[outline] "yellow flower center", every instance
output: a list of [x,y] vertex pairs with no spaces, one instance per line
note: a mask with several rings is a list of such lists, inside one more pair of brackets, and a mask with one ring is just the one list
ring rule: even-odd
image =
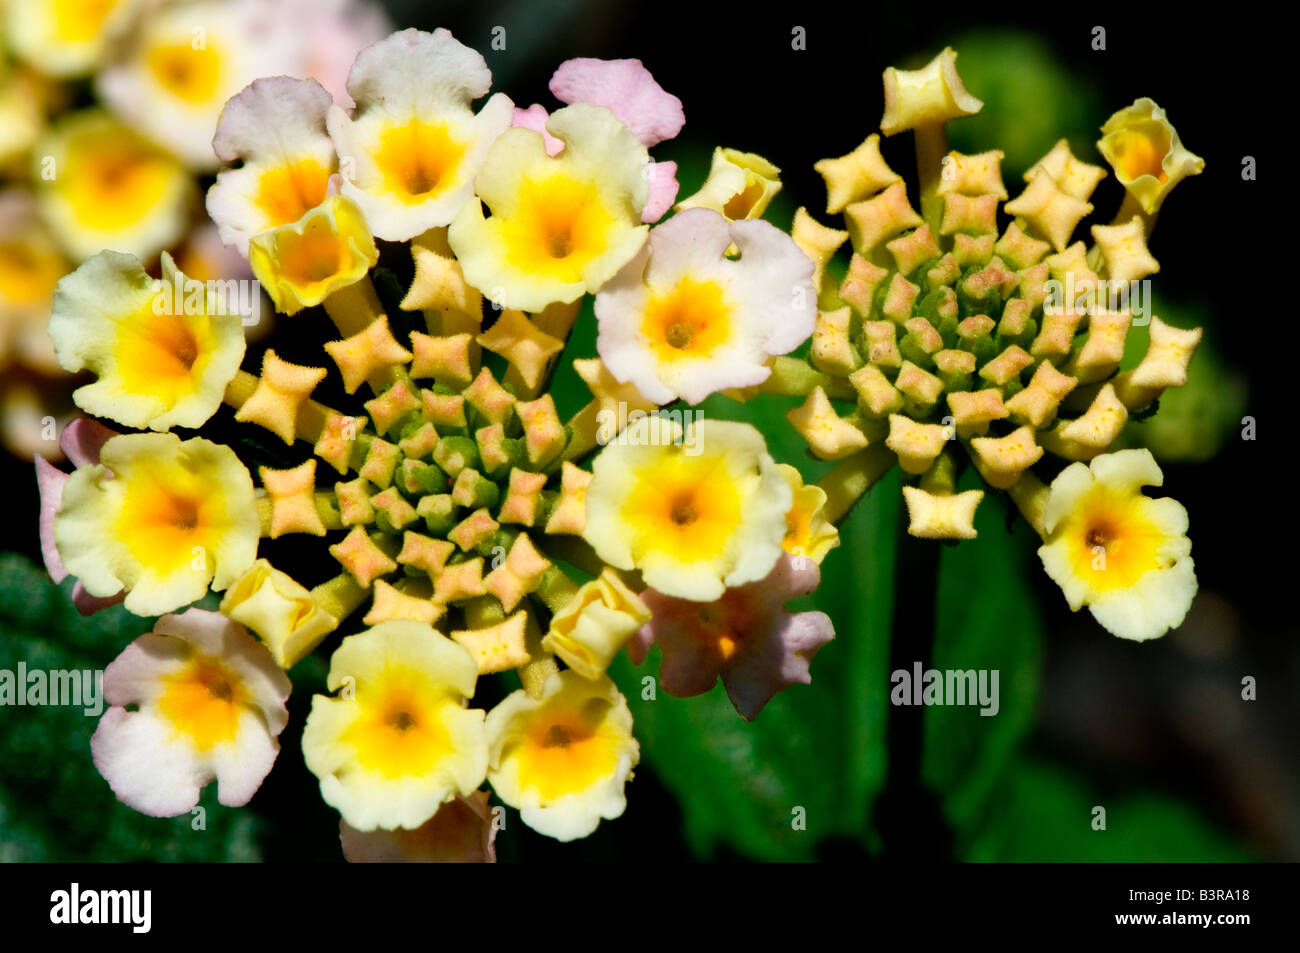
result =
[[210,481],[182,466],[160,464],[146,469],[134,468],[131,473],[117,476],[124,482],[124,495],[116,535],[128,548],[134,558],[146,571],[166,575],[201,558],[204,562],[194,569],[198,572],[207,565],[225,528],[218,487],[213,487]]
[[392,672],[381,685],[367,689],[366,697],[359,692],[357,701],[361,711],[342,736],[342,741],[354,749],[358,764],[387,778],[418,777],[428,775],[439,762],[455,750],[443,716],[448,707],[460,708],[448,697],[431,694],[418,677]]
[[118,4],[118,0],[52,0],[51,7],[52,18],[56,34],[64,42],[75,44],[90,42],[99,33],[105,21]]
[[209,102],[218,93],[222,71],[221,57],[215,50],[205,44],[197,50],[191,42],[173,42],[153,46],[147,53],[146,61],[151,72],[161,87],[179,99],[192,104],[203,104]]
[[640,551],[665,552],[684,562],[714,559],[722,554],[742,521],[740,496],[722,461],[704,456],[688,457],[679,452],[671,452],[657,465],[647,468],[624,504],[624,517],[637,534]]
[[55,187],[61,189],[69,201],[75,217],[87,227],[103,230],[125,229],[137,225],[163,200],[178,174],[178,167],[167,156],[125,129],[113,127],[102,127],[82,134],[71,143],[65,169],[55,180]]
[[723,213],[729,220],[741,220],[746,219],[758,201],[763,197],[765,189],[764,183],[752,176],[747,176],[747,184],[745,188],[730,198],[723,206]]
[[1122,496],[1100,487],[1093,489],[1077,513],[1062,530],[1073,541],[1071,556],[1074,570],[1097,592],[1129,588],[1149,571],[1159,568],[1158,552],[1168,536],[1143,512],[1150,501],[1140,494]]
[[179,673],[167,676],[165,689],[158,702],[159,711],[167,718],[178,733],[188,736],[196,747],[202,750],[233,740],[237,734],[240,709],[247,697],[238,680],[213,661],[199,657]]
[[721,287],[715,282],[684,278],[666,294],[650,294],[641,328],[661,362],[672,361],[684,357],[707,357],[731,338],[731,311]]
[[604,726],[610,706],[603,698],[589,698],[579,708],[556,704],[539,713],[536,722],[517,744],[512,755],[518,759],[520,784],[523,788],[535,790],[544,804],[568,794],[586,790],[603,778],[610,776],[617,767],[619,738]]
[[593,260],[608,251],[608,234],[616,221],[602,202],[597,183],[580,181],[558,173],[543,180],[526,182],[520,188],[518,213],[502,225],[511,260],[517,267],[530,272],[552,275],[565,282],[581,282],[584,268]]
[[330,170],[313,158],[304,158],[289,165],[273,167],[264,172],[259,179],[256,200],[257,205],[266,215],[269,225],[278,226],[296,222],[307,212],[325,201]]
[[308,222],[301,235],[288,230],[278,237],[279,275],[299,289],[327,281],[345,269],[351,256],[343,237],[332,231],[324,218],[317,218]]
[[132,393],[156,395],[170,405],[193,393],[211,357],[213,344],[207,318],[183,314],[184,300],[173,303],[173,309],[183,313],[155,314],[151,303],[139,313],[120,322],[114,352],[122,388]]
[[1111,140],[1111,146],[1114,151],[1117,169],[1132,181],[1145,174],[1153,175],[1160,182],[1167,181],[1168,175],[1163,168],[1163,161],[1170,148],[1169,132],[1160,123],[1151,122],[1118,132]]
[[466,145],[451,135],[446,123],[412,119],[404,125],[390,127],[383,132],[374,158],[383,176],[387,189],[409,203],[417,203],[445,191],[454,180],[466,153]]

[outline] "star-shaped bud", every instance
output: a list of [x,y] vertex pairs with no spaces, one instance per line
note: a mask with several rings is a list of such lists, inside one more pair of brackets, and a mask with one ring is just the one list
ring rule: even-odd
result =
[[787,411],[786,417],[805,439],[816,456],[825,460],[840,459],[868,445],[868,439],[859,429],[846,419],[839,417],[822,387],[817,385],[801,407]]
[[1101,451],[1109,446],[1119,435],[1126,423],[1128,416],[1127,409],[1117,396],[1112,384],[1107,383],[1098,392],[1084,415],[1060,428],[1059,435],[1063,440]]
[[527,534],[520,534],[511,546],[504,563],[491,571],[483,580],[485,589],[500,600],[505,611],[510,612],[525,595],[536,590],[543,576],[552,566],[552,562],[537,551]]
[[386,532],[399,532],[417,519],[417,512],[396,487],[390,487],[371,497],[370,502],[375,511],[377,525]]
[[905,486],[902,491],[909,515],[908,533],[915,537],[929,539],[974,539],[978,535],[972,523],[977,507],[984,495],[983,490],[972,490],[960,493],[936,494],[920,488]]
[[386,488],[391,485],[402,454],[396,445],[374,437],[368,444],[363,463],[359,470],[360,475],[379,487]]
[[498,624],[489,627],[452,631],[450,638],[465,648],[478,664],[480,674],[494,673],[516,668],[528,662],[530,657],[526,647],[529,628],[537,628],[527,609],[522,609]]
[[875,290],[889,274],[889,270],[872,263],[855,252],[851,257],[848,271],[838,290],[840,298],[851,306],[859,314],[865,317],[870,317]]
[[1051,249],[1049,243],[1035,239],[1026,234],[1016,222],[1012,221],[1002,236],[995,244],[994,249],[997,254],[1014,269],[1021,270],[1037,264]]
[[270,536],[274,539],[287,533],[304,533],[317,536],[325,536],[326,529],[316,508],[314,495],[316,460],[309,459],[297,467],[287,470],[276,470],[265,467],[259,468],[259,473],[271,502]]
[[550,514],[545,530],[546,534],[563,534],[582,535],[585,529],[586,519],[586,492],[592,477],[591,473],[565,460],[561,470],[561,494]]
[[849,375],[848,380],[858,394],[859,407],[876,418],[884,417],[902,409],[904,401],[902,395],[876,365],[868,364]]
[[444,607],[435,603],[429,599],[410,595],[381,579],[375,582],[372,606],[362,620],[365,625],[372,626],[389,620],[410,620],[432,624],[445,612]]
[[1018,345],[1010,345],[997,356],[980,368],[979,376],[1000,388],[1019,380],[1020,373],[1033,362],[1033,358]]
[[1035,371],[1028,385],[1005,402],[1012,421],[1027,425],[1035,429],[1042,429],[1055,417],[1059,403],[1078,383],[1077,379],[1059,371],[1049,361],[1041,361]]
[[881,306],[881,314],[900,325],[911,316],[913,308],[920,293],[920,287],[904,278],[901,274],[895,273],[892,277]]
[[904,360],[895,381],[895,387],[905,396],[905,410],[910,413],[925,413],[937,402],[943,390],[943,383],[941,379],[908,360]]
[[329,546],[331,554],[363,587],[369,587],[378,577],[386,575],[397,569],[397,565],[387,554],[383,552],[360,526],[354,526],[342,542]]
[[922,424],[902,415],[894,414],[889,417],[889,433],[885,445],[898,456],[901,468],[907,473],[920,474],[927,471],[945,448],[948,441],[955,437],[954,427],[937,424]]
[[432,578],[440,574],[455,551],[455,544],[441,539],[434,539],[419,533],[408,530],[403,533],[403,544],[396,561],[403,566],[412,568],[424,573]]
[[795,243],[814,263],[813,284],[815,290],[820,293],[826,263],[831,259],[835,252],[849,237],[847,231],[833,229],[818,222],[810,215],[803,206],[796,210],[790,235]]
[[1149,251],[1146,240],[1146,230],[1141,216],[1135,216],[1128,222],[1121,225],[1105,226],[1097,225],[1092,227],[1091,232],[1103,255],[1109,280],[1124,285],[1159,272],[1159,264]]
[[435,336],[416,331],[411,334],[412,349],[414,354],[410,370],[411,377],[419,379],[433,378],[436,383],[459,390],[469,385],[474,376],[471,346],[475,339],[470,333],[463,333],[444,336]]
[[967,155],[954,151],[949,153],[943,162],[938,189],[939,194],[959,193],[968,196],[993,195],[1003,200],[1008,196],[1001,174],[1000,164],[1005,155],[1001,150],[993,150],[978,154]]
[[1084,162],[1073,156],[1067,139],[1061,138],[1045,156],[1025,173],[1024,179],[1027,183],[1040,173],[1045,173],[1054,179],[1061,192],[1081,201],[1087,201],[1098,184],[1107,174],[1104,168]]
[[996,232],[998,199],[993,195],[982,195],[971,197],[956,193],[949,193],[943,196],[943,213],[940,225],[940,235],[963,234],[973,236],[990,236]]
[[479,465],[477,443],[472,439],[464,436],[452,435],[439,439],[433,454],[434,461],[449,477],[457,478],[462,470]]
[[261,374],[254,392],[235,414],[236,420],[258,424],[280,437],[287,445],[294,442],[299,411],[315,388],[326,375],[326,369],[299,366],[283,360],[269,348],[263,358]]
[[814,164],[814,168],[825,180],[827,192],[827,214],[835,214],[841,212],[849,205],[872,196],[884,188],[903,181],[902,177],[889,168],[882,157],[879,149],[880,135],[872,133],[852,152],[838,158],[823,159]]
[[414,239],[410,245],[415,267],[415,275],[412,284],[400,306],[405,310],[433,310],[453,313],[481,321],[482,301],[481,293],[466,281],[460,264],[455,258],[446,242],[446,228],[436,228]]
[[360,332],[342,340],[325,342],[324,347],[338,367],[343,377],[345,390],[350,394],[356,392],[360,385],[395,364],[402,364],[411,360],[412,354],[400,345],[390,332],[387,316],[381,315]]
[[536,392],[553,357],[563,350],[564,342],[538,329],[522,311],[508,309],[503,311],[498,319],[488,331],[479,335],[476,340],[486,349],[502,356],[516,371],[530,392]]
[[408,415],[420,409],[422,405],[410,384],[403,380],[397,380],[382,393],[364,404],[378,432],[387,435]]
[[1007,417],[1009,413],[1003,403],[1001,391],[996,389],[986,389],[981,391],[948,393],[947,399],[959,437],[965,439],[987,433],[990,423]]
[[484,561],[480,556],[466,561],[448,565],[438,575],[435,581],[434,601],[444,605],[487,594],[483,584],[482,571]]
[[447,533],[447,538],[465,552],[471,552],[501,528],[485,507],[473,512]]
[[1002,438],[978,437],[970,441],[976,467],[987,483],[999,489],[1006,489],[1014,485],[1019,479],[1021,474],[1041,458],[1044,449],[1036,443],[1034,432],[1029,427],[1021,427]]
[[1187,380],[1188,367],[1203,334],[1202,328],[1186,330],[1175,328],[1152,315],[1149,331],[1150,337],[1147,353],[1136,367],[1119,375],[1114,382],[1116,393],[1129,408],[1136,409],[1149,405],[1164,389],[1184,385]]
[[465,398],[460,394],[441,394],[422,388],[421,395],[424,417],[436,427],[452,429],[467,427],[467,419],[464,408]]
[[548,393],[534,400],[515,404],[515,409],[524,429],[525,444],[529,462],[535,466],[541,466],[549,462],[563,449],[567,440],[565,429],[557,414],[552,396]]
[[819,313],[812,337],[809,357],[814,366],[826,372],[843,376],[851,373],[859,364],[849,339],[849,329],[851,321],[851,309],[846,306],[835,311]]
[[453,526],[455,506],[449,493],[427,495],[421,498],[417,504],[417,515],[423,520],[428,531],[438,535],[443,535]]
[[431,423],[425,422],[398,442],[398,447],[407,458],[415,458],[420,459],[429,457],[436,447],[440,437],[435,426]]
[[1070,308],[1062,310],[1049,310],[1044,313],[1040,330],[1030,347],[1030,353],[1036,358],[1058,359],[1066,357],[1070,352],[1076,331],[1085,314]]
[[370,502],[371,486],[364,478],[359,477],[353,481],[336,483],[334,487],[343,526],[361,526],[373,522],[375,517],[374,510]]
[[1002,317],[997,326],[997,333],[1006,338],[1018,338],[1026,335],[1029,330],[1029,322],[1033,315],[1034,309],[1032,304],[1023,298],[1018,297],[1008,300],[1004,308]]
[[1055,179],[1047,175],[1035,175],[1017,199],[1004,205],[1006,213],[1023,218],[1042,236],[1049,240],[1057,251],[1063,250],[1069,242],[1070,237],[1078,223],[1093,210],[1093,206],[1060,190]]
[[314,447],[314,454],[332,466],[339,474],[346,474],[351,464],[352,454],[357,435],[366,422],[365,418],[332,413],[326,416],[320,435]]
[[853,249],[861,255],[866,256],[883,242],[909,229],[917,227],[923,223],[923,219],[913,210],[908,200],[905,186],[900,183],[890,186],[878,195],[870,199],[849,204],[844,213]]
[[891,321],[868,321],[863,323],[863,334],[866,340],[867,360],[878,367],[900,368],[902,360],[897,345],[897,326]]
[[497,517],[500,523],[510,523],[532,526],[536,519],[542,489],[547,481],[546,475],[523,470],[516,468],[511,468],[506,495]]
[[1064,369],[1083,383],[1095,382],[1109,377],[1118,367],[1124,353],[1126,339],[1132,320],[1131,312],[1094,310],[1089,317],[1088,336],[1082,347]]
[[494,507],[498,500],[500,491],[496,483],[488,479],[476,470],[471,468],[464,468],[457,476],[451,491],[453,502],[460,506],[473,509]]
[[923,225],[916,229],[887,243],[886,248],[894,258],[898,272],[902,274],[910,274],[924,263],[941,256],[941,252],[928,225]]
[[956,53],[950,48],[946,48],[920,70],[902,71],[890,66],[883,72],[885,109],[880,125],[882,134],[890,136],[909,129],[943,123],[955,118],[977,114],[984,104],[966,90],[956,70]]
[[490,370],[484,366],[476,378],[463,393],[467,402],[481,413],[491,423],[503,423],[508,419],[511,408],[515,403],[515,397],[498,383]]
[[1115,171],[1120,182],[1148,216],[1156,213],[1170,191],[1185,177],[1198,174],[1204,169],[1204,160],[1186,149],[1164,111],[1153,100],[1144,97],[1137,100],[1130,106],[1112,115],[1102,127],[1102,138],[1096,146]]

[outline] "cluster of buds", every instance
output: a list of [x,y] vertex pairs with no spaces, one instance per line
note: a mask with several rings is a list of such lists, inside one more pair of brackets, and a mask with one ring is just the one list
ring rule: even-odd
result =
[[[1064,138],[1025,174],[1024,191],[1009,201],[997,149],[971,156],[947,150],[945,124],[983,107],[961,82],[951,48],[919,70],[884,72],[885,111],[879,128],[885,136],[914,132],[920,189],[919,211],[910,203],[903,178],[885,163],[876,133],[847,155],[815,163],[827,186],[829,214],[843,213],[843,231],[821,225],[800,209],[793,235],[819,266],[819,313],[806,368],[784,368],[808,400],[788,416],[816,455],[876,477],[897,462],[909,484],[903,488],[913,537],[970,540],[983,489],[956,492],[958,473],[968,459],[987,486],[1010,493],[1045,539],[1044,562],[1076,610],[1085,603],[1115,635],[1148,639],[1181,622],[1195,588],[1184,516],[1161,525],[1159,543],[1145,540],[1146,521],[1103,507],[1070,523],[1080,544],[1059,559],[1049,556],[1066,519],[1033,468],[1054,458],[1106,469],[1108,453],[1132,414],[1150,414],[1163,390],[1182,385],[1202,331],[1177,329],[1150,314],[1142,282],[1160,269],[1146,243],[1164,197],[1183,177],[1202,171],[1203,161],[1186,150],[1160,108],[1145,98],[1107,120],[1098,146],[1127,192],[1114,222],[1090,227],[1091,244],[1072,236],[1094,207],[1088,199],[1107,172],[1074,156]],[[1144,450],[1143,478],[1117,484],[1112,495],[1128,507],[1142,482],[1160,485],[1160,472]],[[1149,346],[1139,364],[1120,370],[1130,329],[1149,322]],[[839,286],[826,279],[825,265],[847,240],[853,252]],[[1128,599],[1144,605],[1110,612],[1102,605]],[[1146,596],[1137,580],[1160,588],[1160,598]],[[843,417],[832,401],[852,401],[853,411]],[[1082,497],[1069,512],[1088,508]]]

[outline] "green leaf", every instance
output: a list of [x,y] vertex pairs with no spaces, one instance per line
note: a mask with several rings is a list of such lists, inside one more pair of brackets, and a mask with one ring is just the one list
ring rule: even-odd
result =
[[[819,841],[830,836],[870,838],[872,801],[884,783],[886,765],[884,741],[888,686],[889,641],[899,500],[898,480],[892,476],[871,491],[842,529],[842,544],[823,561],[821,587],[812,601],[835,621],[837,637],[819,652],[812,665],[812,685],[791,687],[772,700],[751,724],[743,722],[719,685],[706,695],[680,700],[659,691],[653,701],[642,697],[645,676],[657,676],[660,654],[656,648],[639,670],[621,655],[610,671],[630,701],[644,757],[682,805],[687,842],[698,857],[709,857],[721,844],[748,857],[765,860],[812,859]],[[742,412],[732,403],[728,417],[779,413],[779,408],[752,401]],[[774,444],[791,428],[770,422],[762,428]],[[629,812],[636,810],[635,782],[629,792]],[[807,829],[794,829],[801,813]]]
[[[215,784],[206,788],[202,801],[204,829],[196,830],[198,815],[161,819],[144,816],[119,803],[92,763],[89,741],[99,721],[79,707],[0,707],[0,861],[242,861],[259,859],[259,822],[253,813],[218,805]],[[22,555],[0,554],[0,669],[16,673],[20,662],[29,670],[102,670],[131,640],[152,628],[153,620],[134,616],[119,605],[84,619],[70,603],[71,579],[56,587],[41,568]]]
[[[1103,796],[1060,767],[1032,761],[1017,762],[1002,783],[988,820],[964,852],[963,860],[976,861],[1049,862],[1058,861],[1109,862],[1226,862],[1251,860],[1249,855],[1187,805],[1164,794],[1147,791]],[[1096,829],[1097,807],[1105,808],[1105,829]]]
[[1032,723],[1041,673],[1043,647],[1042,624],[1034,593],[1034,583],[1047,580],[1032,553],[1035,539],[1022,522],[1012,534],[1004,528],[1004,496],[990,493],[981,503],[975,522],[979,538],[948,547],[941,553],[935,619],[936,632],[931,668],[946,670],[998,671],[998,711],[992,716],[981,715],[979,705],[928,706],[925,711],[922,774],[924,781],[940,795],[947,820],[960,833],[973,824]]

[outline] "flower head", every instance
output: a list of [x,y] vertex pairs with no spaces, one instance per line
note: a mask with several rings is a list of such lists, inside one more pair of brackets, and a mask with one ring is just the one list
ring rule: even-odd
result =
[[476,193],[492,214],[487,219],[478,200],[467,203],[450,227],[449,240],[468,281],[499,305],[536,312],[555,302],[572,302],[585,293],[595,292],[635,255],[645,240],[647,228],[639,222],[650,192],[643,171],[649,156],[634,134],[607,109],[581,103],[556,111],[547,123],[547,130],[566,144],[562,152],[550,158],[540,135],[525,128],[509,128],[493,145],[474,184]]
[[229,311],[208,287],[181,274],[168,254],[162,253],[162,281],[150,278],[137,257],[103,250],[60,281],[55,294],[49,328],[60,366],[69,371],[92,370],[97,380],[74,391],[74,400],[83,410],[131,427],[165,430],[173,426],[198,427],[214,414],[245,353],[245,341],[239,315]]
[[159,619],[153,631],[134,640],[104,671],[103,692],[109,706],[90,742],[95,764],[121,802],[143,813],[164,818],[189,812],[198,802],[201,788],[216,779],[220,804],[239,807],[249,801],[271,769],[279,751],[277,738],[287,723],[290,682],[263,647],[239,625],[218,613],[192,609]]
[[421,621],[396,620],[383,622],[359,634],[346,637],[332,657],[327,687],[338,696],[316,696],[303,733],[303,752],[309,768],[320,779],[322,796],[356,830],[419,828],[456,795],[468,796],[480,786],[487,772],[487,745],[483,711],[464,707],[473,692],[479,669],[469,652]]
[[816,652],[835,637],[831,620],[822,612],[790,613],[783,608],[787,601],[816,590],[821,576],[815,562],[783,554],[770,574],[759,581],[729,589],[716,601],[702,604],[649,590],[641,594],[652,615],[628,646],[633,661],[640,665],[652,644],[660,645],[664,654],[660,677],[664,690],[680,698],[709,691],[720,676],[731,700],[742,717],[751,721],[774,695],[789,685],[810,683],[809,665]]
[[338,626],[339,620],[315,599],[312,593],[285,573],[275,568],[265,559],[258,559],[250,569],[231,585],[221,603],[220,610],[230,618],[246,626],[260,636],[278,665],[288,670],[304,657]]
[[684,599],[710,600],[720,597],[725,588],[759,580],[768,574],[780,555],[793,493],[767,452],[762,435],[749,424],[698,419],[684,430],[670,418],[652,415],[635,421],[616,442],[609,445],[594,459],[592,480],[586,491],[587,519],[584,537],[606,563],[620,569],[640,569],[648,586]]
[[396,33],[360,52],[349,75],[347,89],[359,106],[351,118],[337,105],[330,110],[327,126],[339,154],[353,159],[352,175],[345,175],[341,191],[361,207],[376,237],[388,240],[408,240],[432,228],[449,225],[471,196],[478,173],[493,142],[512,122],[514,105],[504,94],[493,95],[476,115],[471,108],[472,101],[488,93],[492,77],[481,55],[456,41],[446,29],[428,33],[412,29]]
[[[595,298],[599,330],[597,348],[606,366],[618,380],[633,383],[644,396],[663,404],[680,397],[693,404],[722,389],[755,385],[769,377],[768,358],[794,350],[812,334],[816,319],[816,294],[812,284],[813,264],[788,235],[762,220],[729,222],[719,213],[699,207],[685,211],[653,229],[643,251]],[[734,244],[740,251],[739,261],[727,257],[726,252]]]
[[617,652],[650,616],[649,610],[635,593],[622,582],[616,573],[607,568],[595,579],[583,585],[553,617],[549,630],[542,643],[543,648],[554,653],[585,678],[595,681],[601,677]]
[[1143,97],[1111,116],[1101,128],[1102,138],[1096,146],[1115,171],[1119,181],[1149,215],[1157,212],[1168,194],[1183,178],[1200,173],[1204,167],[1204,160],[1183,147],[1177,132],[1167,118],[1165,111],[1149,98]]
[[182,441],[173,434],[134,434],[114,437],[103,445],[99,464],[80,467],[67,479],[53,529],[58,551],[68,572],[78,577],[91,595],[105,597],[126,589],[126,608],[140,615],[159,615],[199,599],[210,586],[223,591],[254,562],[259,531],[251,477],[230,448],[199,438]]
[[1114,635],[1135,640],[1154,639],[1182,623],[1197,589],[1185,508],[1172,498],[1150,498],[1140,493],[1143,485],[1161,486],[1164,477],[1149,450],[1137,449],[1099,455],[1088,464],[1072,463],[1052,482],[1044,511],[1044,544],[1038,551],[1047,572],[1061,587],[1072,610],[1088,606],[1095,619]]
[[565,842],[591,834],[602,820],[619,818],[626,808],[624,788],[639,760],[639,744],[632,735],[632,718],[625,699],[607,676],[591,681],[570,670],[551,675],[538,699],[521,690],[510,694],[488,714],[487,725],[491,756],[488,778],[495,792],[505,803],[520,810],[523,821],[538,832]]

